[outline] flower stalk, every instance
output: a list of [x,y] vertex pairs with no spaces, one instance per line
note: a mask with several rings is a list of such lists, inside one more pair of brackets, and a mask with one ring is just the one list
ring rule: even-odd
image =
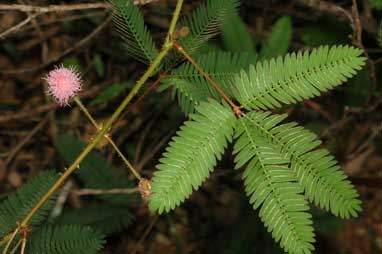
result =
[[[106,139],[114,149],[126,165],[131,172],[139,181],[143,179],[142,178],[141,176],[123,154],[122,152],[108,134],[103,135]],[[89,120],[97,130],[101,130],[102,129],[91,115],[90,113],[85,106],[81,101],[79,97],[75,96],[74,100]]]

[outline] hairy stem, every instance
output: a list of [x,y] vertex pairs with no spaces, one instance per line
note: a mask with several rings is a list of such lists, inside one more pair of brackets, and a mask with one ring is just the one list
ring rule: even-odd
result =
[[175,42],[174,41],[173,46],[173,47],[187,59],[202,75],[217,91],[232,108],[235,114],[239,117],[243,115],[242,110],[241,112],[241,107],[235,104],[226,94],[216,82],[211,78],[195,60],[189,55],[179,43]]
[[[99,130],[94,138],[85,148],[78,156],[61,176],[53,185],[44,195],[32,209],[22,221],[20,225],[22,229],[27,226],[31,219],[35,214],[51,196],[63,183],[79,166],[82,161],[93,148],[101,141],[112,125],[118,118],[126,107],[137,93],[142,86],[155,71],[171,48],[173,43],[171,39],[178,19],[183,2],[183,0],[178,0],[175,10],[173,14],[172,18],[166,39],[163,45],[161,50],[157,56],[143,75],[137,82],[133,88],[130,92],[118,107],[109,119],[101,129]],[[4,237],[0,244],[6,239],[10,239],[11,234]]]
[[[106,135],[104,136],[111,145],[115,150],[120,157],[132,173],[138,180],[141,180],[142,178],[141,176],[135,169],[132,165],[123,154],[122,152],[115,143],[112,139],[108,134],[104,134]],[[75,99],[74,100],[90,121],[97,130],[101,130],[102,129],[91,115],[90,113],[85,106],[77,96],[73,98]]]

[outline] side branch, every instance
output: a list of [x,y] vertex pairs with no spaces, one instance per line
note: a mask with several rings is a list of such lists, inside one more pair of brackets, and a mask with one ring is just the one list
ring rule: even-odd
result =
[[237,117],[241,117],[245,114],[241,111],[241,106],[236,105],[226,94],[216,82],[205,72],[202,68],[184,49],[179,43],[175,42],[174,41],[173,46],[179,53],[180,53],[192,64],[193,64],[196,69],[201,73],[203,77],[209,81],[209,82],[217,91],[232,108]]

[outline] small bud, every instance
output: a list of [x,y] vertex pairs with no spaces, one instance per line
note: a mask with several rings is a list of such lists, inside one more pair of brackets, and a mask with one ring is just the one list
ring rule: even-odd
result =
[[186,37],[189,33],[190,31],[188,27],[186,26],[185,26],[181,28],[179,32],[179,35],[182,39],[182,37]]
[[150,180],[148,180],[144,178],[142,178],[139,182],[138,186],[140,194],[141,194],[142,199],[147,200],[150,195],[152,194],[151,191],[151,184]]
[[62,106],[68,105],[68,101],[74,96],[81,90],[82,83],[80,75],[73,67],[65,68],[67,67],[60,66],[53,70],[44,78],[48,84],[48,91],[50,95],[52,95],[55,100]]

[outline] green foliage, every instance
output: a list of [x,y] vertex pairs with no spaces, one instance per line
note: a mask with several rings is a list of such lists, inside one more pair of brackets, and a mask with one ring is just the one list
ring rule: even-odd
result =
[[2,44],[2,48],[12,59],[15,63],[19,63],[24,57],[23,51],[20,50],[14,43],[10,42],[3,42]]
[[61,225],[57,226],[45,225],[37,231],[32,233],[29,238],[27,244],[27,253],[34,254],[95,254],[101,249],[104,243],[104,236],[99,232],[87,226],[71,225]]
[[[6,200],[0,203],[0,237],[6,235],[17,227],[16,222],[21,222],[53,184],[57,180],[57,175],[52,171],[44,171],[17,190],[17,192],[8,196]],[[44,204],[32,218],[29,225],[39,225],[45,218],[54,204],[55,194]]]
[[[191,63],[185,62],[172,72],[170,77],[162,80],[162,84],[161,91],[171,86],[173,86],[176,95],[178,99],[181,110],[187,115],[193,113],[196,105],[210,97],[216,99],[220,99],[221,97],[209,83]],[[212,77],[221,87],[226,93],[232,97],[233,94],[232,89],[232,77],[242,69],[247,67],[256,60],[247,53],[233,53],[220,51],[218,52],[214,52],[197,57],[196,60],[206,73]]]
[[[279,124],[288,115],[272,115],[268,112],[252,112],[246,116],[252,125],[252,129],[256,131],[272,150],[285,160],[285,165],[290,167],[289,172],[293,173],[293,180],[298,182],[300,186],[304,189],[304,193],[308,200],[318,206],[333,213],[333,214],[342,218],[348,218],[351,216],[356,216],[357,212],[361,210],[360,203],[357,192],[348,180],[338,165],[333,156],[329,155],[328,151],[324,149],[316,149],[321,143],[313,133],[301,127],[297,126],[297,123]],[[272,155],[267,158],[272,160]]]
[[369,0],[370,4],[371,7],[376,10],[382,10],[382,0]]
[[258,62],[255,67],[251,65],[248,72],[243,71],[235,77],[235,82],[237,89],[235,94],[238,101],[247,109],[270,109],[280,107],[282,103],[288,104],[293,103],[314,97],[344,82],[349,78],[355,75],[356,71],[362,68],[366,58],[360,56],[363,50],[347,46],[334,46],[330,48],[326,46],[315,49],[311,52],[307,51],[303,53],[299,52],[286,55],[284,60],[280,57],[268,61]]
[[105,66],[100,55],[99,54],[95,54],[93,57],[93,65],[99,77],[104,77],[105,73]]
[[157,54],[157,50],[149,32],[146,27],[142,16],[140,12],[138,7],[134,5],[134,0],[128,0],[127,5],[125,0],[109,0],[112,7],[113,13],[113,19],[115,26],[126,45],[126,49],[129,54],[135,59],[144,63],[148,64],[153,61]]
[[219,28],[221,28],[231,17],[235,15],[239,6],[240,2],[239,0],[207,0],[206,3],[198,7],[195,11],[188,15],[180,21],[179,27],[189,27],[189,32],[187,36],[180,39],[181,45],[190,53],[194,52],[204,43],[211,38],[219,33]]
[[347,85],[344,89],[345,104],[349,106],[355,107],[359,107],[360,106],[367,101],[370,95],[371,88],[372,84],[372,82],[370,74],[371,73],[366,70],[361,70],[353,79],[349,80],[349,81]]
[[253,212],[252,208],[246,205],[244,206],[240,206],[232,209],[237,209],[237,214],[236,218],[229,227],[226,227],[227,235],[227,239],[229,239],[229,243],[226,254],[251,254],[255,253],[268,254],[285,254],[279,246],[275,243],[262,224],[258,216]]
[[236,166],[238,168],[245,164],[248,164],[243,175],[246,192],[254,209],[261,207],[259,215],[265,225],[276,241],[280,241],[280,244],[286,251],[296,253],[309,253],[313,248],[314,237],[311,216],[308,212],[309,208],[308,204],[303,195],[303,190],[297,182],[294,173],[288,167],[289,160],[287,156],[274,147],[261,132],[261,127],[266,128],[272,127],[284,116],[277,116],[277,118],[265,123],[258,128],[252,124],[253,120],[259,115],[255,113],[241,118],[238,122],[235,129],[235,138],[237,138],[234,149]]
[[74,209],[64,212],[55,222],[55,224],[75,224],[86,225],[90,226],[95,229],[99,230],[105,234],[109,234],[114,233],[120,231],[131,223],[133,219],[133,216],[130,212],[130,208],[123,206],[119,206],[106,203],[94,203],[78,209]]
[[197,113],[190,116],[190,120],[184,123],[180,130],[170,143],[162,157],[152,180],[152,194],[149,198],[149,206],[151,211],[166,212],[178,205],[182,202],[192,193],[193,189],[197,189],[208,176],[217,162],[221,157],[228,142],[231,141],[233,133],[233,126],[235,122],[235,117],[232,111],[228,108],[211,99],[207,102],[202,102],[196,108]]
[[[103,189],[124,188],[130,188],[133,184],[121,171],[114,167],[109,165],[99,152],[95,151],[91,151],[88,155],[80,164],[80,168],[76,171],[78,175],[85,184],[87,188]],[[85,144],[82,142],[69,135],[59,135],[54,141],[56,148],[61,156],[69,163],[74,160],[77,156],[84,148]],[[100,196],[109,202],[123,204],[129,204],[135,199],[132,199],[132,195],[120,194],[108,194]]]
[[126,85],[122,83],[115,83],[101,92],[98,96],[89,103],[90,106],[94,106],[109,101],[113,98],[119,95],[125,91],[126,89]]
[[84,67],[81,63],[79,59],[76,57],[66,57],[63,62],[63,66],[69,68],[73,68],[80,73],[84,71]]
[[323,210],[313,207],[311,211],[313,218],[314,225],[313,223],[314,228],[317,233],[317,235],[332,236],[334,234],[339,233],[344,229],[342,221],[337,217],[336,217],[331,214],[327,213]]
[[305,25],[301,28],[301,38],[302,42],[308,46],[317,47],[321,45],[326,45],[345,44],[349,42],[349,37],[348,35],[352,32],[347,23],[340,22],[338,19],[331,17],[333,16],[328,16],[324,15],[323,17],[317,20],[313,23],[309,23]]
[[279,18],[273,26],[271,32],[266,41],[263,47],[260,52],[259,57],[261,60],[279,56],[287,53],[290,43],[292,36],[292,22],[290,16],[284,16]]
[[228,51],[235,52],[246,52],[250,54],[254,59],[255,62],[256,56],[255,47],[254,42],[250,33],[248,32],[245,24],[240,17],[239,14],[235,14],[235,15],[231,17],[229,21],[224,24],[221,29],[221,35],[224,48]]
[[379,47],[381,47],[382,49],[382,22],[381,22],[378,27],[377,36],[377,40]]

